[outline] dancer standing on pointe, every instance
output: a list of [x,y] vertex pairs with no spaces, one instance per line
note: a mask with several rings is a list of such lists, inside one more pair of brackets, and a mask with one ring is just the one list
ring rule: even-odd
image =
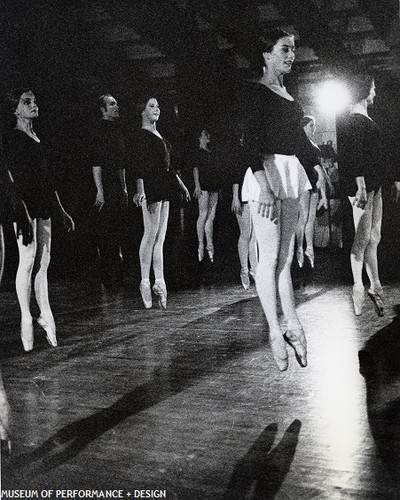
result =
[[[322,206],[327,210],[328,204],[326,193],[326,179],[324,171],[320,163],[306,170],[312,189],[306,191],[300,196],[299,203],[299,217],[296,229],[296,242],[297,246],[296,255],[300,269],[304,264],[304,256],[306,256],[310,264],[311,268],[314,268],[314,230],[317,212]],[[321,152],[318,146],[313,142],[316,126],[314,117],[310,116],[304,116],[300,123],[313,149],[313,156],[321,157]],[[307,245],[304,251],[304,241]],[[305,166],[308,163],[304,162]]]
[[13,177],[17,194],[25,203],[33,223],[33,240],[27,246],[17,224],[17,219],[14,219],[19,253],[19,263],[16,278],[16,290],[21,312],[21,338],[25,352],[33,349],[33,321],[30,308],[32,276],[34,280],[35,297],[40,310],[38,324],[45,330],[48,342],[53,347],[57,346],[56,328],[48,297],[48,287],[47,272],[50,261],[51,233],[51,217],[55,214],[59,216],[67,230],[74,230],[75,226],[73,221],[63,208],[51,176],[45,153],[45,147],[33,129],[33,120],[38,117],[39,109],[33,92],[28,89],[15,89],[8,93],[6,102],[7,112],[6,119],[13,119],[14,127],[4,137],[4,148],[6,165]]
[[[242,190],[243,200],[249,201],[251,215],[258,245],[259,259],[256,276],[256,288],[268,323],[272,351],[279,370],[284,371],[288,366],[288,356],[286,342],[294,349],[297,361],[303,367],[307,366],[306,338],[295,308],[293,288],[290,271],[294,248],[294,236],[298,218],[299,198],[303,192],[311,188],[307,175],[299,159],[304,157],[311,166],[319,165],[319,158],[310,151],[311,146],[300,124],[300,120],[304,115],[302,108],[287,91],[283,84],[283,76],[290,72],[295,58],[294,36],[277,28],[259,39],[259,53],[263,67],[263,74],[257,83],[252,83],[244,96],[245,102],[244,144],[246,161],[250,167],[247,171]],[[286,323],[283,335],[278,316],[277,293],[280,299]]]
[[[190,201],[190,195],[186,187],[172,166],[170,160],[171,145],[158,131],[156,126],[160,115],[160,109],[157,99],[152,97],[142,99],[138,106],[141,115],[142,127],[138,135],[132,156],[135,163],[136,191],[132,201],[142,208],[144,232],[139,251],[141,271],[140,291],[145,309],[152,308],[152,290],[157,297],[160,307],[165,309],[167,305],[167,290],[164,277],[163,248],[168,222],[170,200],[176,197],[179,189],[186,200]],[[153,267],[155,282],[151,290],[150,279],[150,268]]]
[[[339,129],[338,140],[339,162],[339,174],[342,187],[352,206],[355,233],[350,256],[351,267],[354,283],[352,290],[352,298],[355,316],[361,315],[365,299],[365,292],[362,276],[364,266],[370,282],[368,295],[372,302],[378,316],[384,316],[384,299],[383,290],[379,275],[377,251],[381,236],[382,214],[382,186],[388,179],[389,173],[383,147],[382,137],[379,127],[368,115],[368,108],[373,105],[376,94],[374,79],[368,75],[362,75],[352,79],[352,85],[354,89],[353,102],[350,113]],[[398,194],[400,191],[400,182],[396,181],[395,186]]]
[[218,191],[222,187],[219,173],[215,163],[215,159],[209,147],[210,139],[210,133],[204,128],[199,136],[199,147],[196,151],[193,159],[194,163],[193,172],[195,187],[193,196],[198,200],[199,213],[196,225],[198,238],[198,258],[199,262],[203,261],[204,255],[204,239],[206,239],[206,248],[209,260],[212,264],[214,260],[213,227],[218,201]]

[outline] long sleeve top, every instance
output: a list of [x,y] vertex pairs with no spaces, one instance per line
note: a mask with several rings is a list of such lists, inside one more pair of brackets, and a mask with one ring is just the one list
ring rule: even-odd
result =
[[349,196],[354,196],[357,190],[356,177],[364,177],[366,185],[367,192],[378,190],[387,181],[387,173],[384,158],[383,144],[380,130],[377,124],[366,116],[359,113],[352,113],[344,120],[339,128],[338,138],[339,172],[340,180],[344,193]]
[[244,128],[244,144],[247,165],[252,168],[253,172],[262,170],[265,156],[276,154],[297,156],[307,173],[311,171],[315,165],[319,164],[319,159],[299,122],[304,115],[302,108],[297,102],[286,99],[262,84],[256,83],[248,87],[242,97]]
[[25,203],[32,219],[37,218],[47,219],[51,217],[54,206],[55,181],[47,161],[48,152],[42,142],[38,142],[19,129],[13,129],[4,141],[5,167],[10,170],[14,180],[16,193]]
[[170,200],[176,197],[179,190],[179,186],[176,177],[176,172],[171,163],[170,158],[171,146],[167,140],[159,137],[153,133],[145,129],[140,129],[134,141],[133,149],[131,153],[134,164],[134,173],[133,177],[136,179],[143,179],[147,202],[151,203],[164,200]]

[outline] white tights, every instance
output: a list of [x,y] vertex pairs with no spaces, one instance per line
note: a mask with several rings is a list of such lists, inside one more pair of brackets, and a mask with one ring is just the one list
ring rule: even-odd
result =
[[281,335],[277,305],[277,292],[280,299],[283,313],[286,320],[288,329],[300,329],[301,325],[295,309],[294,295],[290,269],[293,256],[295,230],[298,217],[298,200],[291,198],[277,201],[278,216],[277,221],[273,222],[267,218],[262,216],[258,213],[259,202],[250,201],[250,211],[258,245],[259,258],[256,276],[256,288],[269,326],[271,337]]
[[23,239],[22,235],[17,236],[17,241],[19,252],[19,264],[16,276],[16,291],[21,312],[21,318],[22,322],[31,322],[32,318],[30,310],[30,305],[32,282],[33,276],[35,297],[40,310],[41,317],[52,322],[54,321],[49,301],[47,273],[50,261],[51,233],[51,219],[45,220],[38,218],[33,220],[33,241],[28,245],[23,245]]
[[239,227],[240,233],[238,241],[238,253],[242,271],[248,271],[248,262],[250,262],[250,268],[253,273],[256,273],[257,263],[257,252],[255,232],[253,229],[253,225],[251,219],[249,203],[244,203],[242,206],[242,214],[236,213],[236,216]]
[[141,278],[144,283],[150,281],[150,273],[151,265],[153,265],[154,276],[157,282],[165,285],[164,277],[163,258],[163,247],[167,229],[169,213],[169,201],[162,201],[151,204],[154,209],[154,213],[149,212],[146,200],[143,202],[142,209],[144,228],[144,232],[139,251],[141,271]]
[[299,217],[296,229],[296,238],[298,251],[303,252],[304,240],[305,238],[307,250],[309,254],[313,252],[314,231],[318,201],[318,193],[307,190],[300,196],[299,203]]
[[[353,206],[353,216],[355,231],[355,235],[350,256],[352,272],[355,286],[359,288],[363,287],[362,274],[364,264],[370,283],[371,289],[378,290],[382,288],[379,276],[378,267],[377,250],[381,237],[382,213],[382,199],[381,188],[376,192],[368,192],[367,203],[364,210],[360,208]],[[349,197],[349,202],[354,203],[354,197]]]

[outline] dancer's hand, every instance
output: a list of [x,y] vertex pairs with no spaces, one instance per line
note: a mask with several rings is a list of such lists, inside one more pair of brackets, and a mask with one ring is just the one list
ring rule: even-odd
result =
[[143,192],[137,192],[133,197],[133,203],[138,207],[142,206],[143,203],[146,199],[145,193]]
[[194,191],[193,195],[195,199],[199,199],[202,195],[202,191],[200,186],[196,186]]
[[61,212],[62,223],[65,228],[68,232],[76,230],[75,229],[75,223],[69,214],[63,210]]
[[21,234],[23,238],[23,245],[26,246],[32,242],[33,238],[33,223],[30,217],[27,209],[25,203],[21,201],[21,202],[17,204],[16,210],[17,220],[17,238]]
[[239,199],[237,197],[232,199],[231,210],[234,213],[240,215],[242,215],[243,210],[242,208],[242,204],[241,204]]
[[258,212],[262,217],[266,217],[272,221],[276,220],[277,216],[276,198],[273,194],[271,190],[263,189],[260,192],[259,201]]
[[353,206],[355,206],[364,210],[367,203],[368,198],[367,195],[367,191],[365,187],[358,187],[353,204]]
[[105,202],[104,195],[103,193],[98,191],[96,196],[96,200],[95,201],[94,206],[97,211],[101,211]]

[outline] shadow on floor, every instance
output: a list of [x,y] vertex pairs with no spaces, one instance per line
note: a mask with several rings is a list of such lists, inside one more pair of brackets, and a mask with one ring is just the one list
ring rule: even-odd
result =
[[[272,449],[273,444],[277,433],[277,423],[269,424],[260,435],[246,454],[236,464],[223,500],[243,500],[247,499],[258,500],[270,500],[274,498],[279,491],[288,472],[294,457],[298,441],[299,434],[301,427],[301,422],[296,418],[287,429],[280,442]],[[252,496],[247,496],[252,492]]]
[[395,307],[396,316],[391,323],[379,331],[368,340],[359,354],[360,373],[364,376],[366,384],[368,417],[372,435],[376,444],[379,454],[389,473],[398,489],[400,485],[400,304]]

